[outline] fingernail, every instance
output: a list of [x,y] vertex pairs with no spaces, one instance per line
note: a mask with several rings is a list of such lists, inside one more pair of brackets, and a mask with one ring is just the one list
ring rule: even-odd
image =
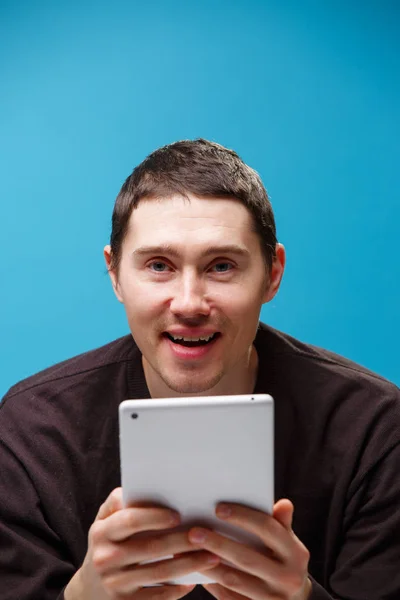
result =
[[171,520],[170,518],[171,525],[179,525],[181,521],[181,519],[179,513],[172,513],[171,516]]
[[218,505],[216,512],[217,516],[221,518],[227,518],[231,516],[232,512],[232,511],[227,505],[221,504],[222,505]]
[[200,543],[205,541],[206,537],[206,533],[202,530],[196,529],[190,533],[190,537],[191,541]]
[[208,563],[211,564],[215,564],[219,562],[219,557],[215,555],[210,555],[207,560]]

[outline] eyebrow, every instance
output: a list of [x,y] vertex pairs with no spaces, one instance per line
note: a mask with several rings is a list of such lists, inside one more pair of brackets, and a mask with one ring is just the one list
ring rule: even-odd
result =
[[[132,252],[132,256],[136,257],[152,255],[167,255],[175,257],[179,257],[180,253],[175,247],[165,244],[166,245],[146,246],[142,246],[136,249]],[[219,254],[232,254],[245,257],[250,257],[250,252],[242,246],[234,244],[228,244],[230,245],[211,246],[201,253],[203,257]]]

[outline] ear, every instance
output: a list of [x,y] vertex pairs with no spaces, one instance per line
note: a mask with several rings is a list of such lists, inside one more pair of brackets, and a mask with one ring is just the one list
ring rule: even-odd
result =
[[265,292],[263,303],[266,303],[272,300],[275,296],[279,289],[285,268],[286,258],[285,247],[281,244],[276,244],[276,255],[273,261],[272,266],[270,271],[269,282],[268,286]]
[[111,249],[110,245],[105,245],[103,252],[106,264],[107,270],[109,274],[114,292],[119,302],[123,303],[123,301],[120,290],[120,286],[118,280],[118,275],[117,270],[111,268]]

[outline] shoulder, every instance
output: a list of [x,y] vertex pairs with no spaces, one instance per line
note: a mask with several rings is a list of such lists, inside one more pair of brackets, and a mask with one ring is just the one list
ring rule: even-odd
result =
[[260,352],[261,358],[269,359],[273,361],[275,367],[279,366],[283,369],[290,369],[291,376],[310,381],[312,385],[317,386],[319,382],[331,385],[335,383],[357,382],[366,388],[384,390],[400,398],[400,390],[395,384],[357,363],[326,349],[305,343],[287,334],[268,326],[261,322],[256,339],[256,345]]
[[88,377],[92,374],[101,374],[101,372],[110,368],[119,366],[140,356],[138,349],[131,335],[127,335],[100,347],[76,356],[56,364],[19,382],[10,388],[4,397],[1,404],[3,405],[13,397],[23,395],[28,392],[35,393],[35,391],[43,387],[53,386],[55,388]]
[[274,396],[277,415],[283,415],[292,422],[292,435],[304,443],[304,453],[309,452],[311,447],[319,448],[318,453],[328,452],[330,457],[337,456],[344,460],[352,453],[355,462],[363,455],[363,467],[359,469],[360,477],[395,447],[400,445],[400,390],[395,384],[358,364],[327,350],[305,343],[261,323],[255,342],[259,356],[261,376],[261,390]]
[[317,428],[321,430],[334,428],[337,436],[369,436],[372,429],[383,445],[387,443],[400,443],[400,390],[395,384],[358,364],[330,351],[304,343],[286,334],[261,324],[255,342],[258,351],[261,375],[261,387],[279,403],[288,405],[298,421],[303,423],[305,427]]

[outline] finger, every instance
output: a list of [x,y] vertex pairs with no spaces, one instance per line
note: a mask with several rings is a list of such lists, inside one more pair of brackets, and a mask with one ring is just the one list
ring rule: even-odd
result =
[[[219,600],[227,600],[228,596],[226,588],[219,584],[202,584],[203,587],[213,596]],[[229,593],[229,599],[234,600],[245,600],[244,596],[230,590]]]
[[246,598],[254,600],[264,600],[271,597],[271,589],[265,582],[260,579],[224,565],[219,565],[212,570],[212,578],[216,583],[229,590]]
[[284,527],[289,531],[292,531],[292,526],[294,507],[291,501],[287,499],[281,499],[274,505],[273,512],[272,516]]
[[169,529],[177,526],[180,522],[179,515],[172,510],[161,508],[125,508],[112,514],[105,520],[101,521],[101,526],[97,525],[104,537],[110,541],[122,541],[137,533],[144,531],[160,530]]
[[172,582],[177,579],[192,572],[201,570],[204,571],[214,567],[219,561],[218,557],[210,555],[208,552],[196,552],[190,555],[186,555],[179,559],[169,559],[151,563],[123,570],[118,570],[105,576],[102,580],[105,588],[112,593],[117,594],[129,594],[142,587],[152,585],[159,583]]
[[220,598],[221,591],[222,593],[223,591],[221,588],[223,587],[218,584],[202,584],[202,588],[203,587],[213,596],[218,599]]
[[[198,528],[194,528],[189,531],[189,539],[194,545],[221,557],[224,561],[236,566],[243,572],[264,580],[273,588],[274,582],[281,580],[285,573],[285,567],[282,562],[276,560],[246,545],[226,537],[213,531]],[[197,542],[194,540],[199,539],[199,534],[203,534],[203,542]],[[213,575],[216,571],[214,568]]]
[[145,537],[138,537],[134,536],[124,542],[103,544],[99,545],[93,552],[93,561],[98,571],[103,574],[108,571],[133,565],[143,562],[162,558],[166,558],[173,555],[176,558],[183,556],[187,553],[198,551],[189,540],[186,532],[173,532],[159,536],[150,535]]
[[123,509],[122,492],[122,488],[120,487],[114,489],[109,495],[103,504],[101,505],[96,517],[96,520],[102,519],[106,518],[117,511]]
[[185,596],[193,590],[196,584],[191,585],[169,585],[145,588],[142,588],[137,591],[131,596],[124,596],[124,600],[176,600]]
[[[243,529],[253,534],[263,541],[265,546],[274,552],[277,557],[282,560],[288,560],[295,548],[295,537],[292,531],[290,531],[270,514],[237,504],[224,504],[218,505],[216,513],[218,517]],[[228,507],[230,512],[227,516],[226,511],[221,511],[221,507]]]

